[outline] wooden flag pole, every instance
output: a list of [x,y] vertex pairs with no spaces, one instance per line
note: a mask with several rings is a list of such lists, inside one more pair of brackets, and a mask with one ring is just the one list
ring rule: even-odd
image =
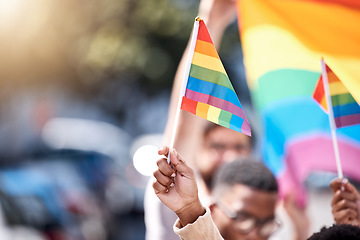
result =
[[195,19],[191,40],[190,45],[189,47],[187,60],[184,72],[184,76],[181,89],[179,96],[174,123],[172,131],[170,143],[169,147],[169,151],[167,159],[168,163],[170,163],[170,152],[173,147],[174,147],[174,143],[176,135],[178,123],[181,107],[182,98],[185,94],[185,91],[188,79],[191,66],[191,64],[194,52],[198,33],[200,17],[196,17]]
[[336,133],[336,128],[333,111],[329,86],[327,73],[325,64],[324,59],[321,60],[322,74],[323,82],[326,99],[328,110],[329,120],[331,131],[333,145],[334,149],[336,164],[337,166],[338,178],[343,178],[343,173],[340,158],[338,145]]

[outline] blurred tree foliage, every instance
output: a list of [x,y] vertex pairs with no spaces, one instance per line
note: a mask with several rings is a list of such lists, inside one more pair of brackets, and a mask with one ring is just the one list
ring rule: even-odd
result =
[[2,84],[7,81],[13,84],[44,84],[60,81],[83,92],[101,88],[105,81],[123,80],[127,78],[157,85],[171,85],[171,79],[191,31],[192,23],[198,1],[188,0],[66,0],[59,1],[52,0],[14,0],[10,1],[0,1],[0,55],[0,75]]
[[[33,90],[50,87],[100,108],[115,119],[119,123],[124,120],[132,122],[139,117],[133,113],[128,114],[129,109],[139,109],[142,102],[146,102],[153,96],[169,92],[176,69],[191,33],[194,18],[197,12],[199,0],[35,0],[0,0],[0,101],[4,103],[10,96],[16,96],[17,92]],[[229,51],[233,43],[239,43],[236,25],[223,41]]]

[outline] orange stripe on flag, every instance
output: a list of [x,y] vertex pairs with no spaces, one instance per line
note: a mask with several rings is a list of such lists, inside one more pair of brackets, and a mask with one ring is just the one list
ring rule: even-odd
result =
[[336,76],[334,72],[330,69],[328,65],[326,65],[326,69],[328,78],[328,82],[330,83],[335,82],[340,82],[339,78]]
[[215,58],[219,58],[218,53],[216,51],[215,47],[211,43],[200,40],[197,40],[195,48],[195,52],[196,52],[210,56]]

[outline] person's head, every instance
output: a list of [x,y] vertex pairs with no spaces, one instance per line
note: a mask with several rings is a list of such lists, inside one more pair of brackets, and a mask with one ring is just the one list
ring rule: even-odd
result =
[[201,145],[199,150],[196,156],[196,166],[200,174],[208,186],[211,182],[215,171],[222,163],[232,161],[237,157],[242,156],[249,156],[252,151],[252,138],[246,135],[210,122],[209,122],[203,133],[203,137]]
[[360,238],[360,228],[357,226],[355,226],[347,224],[341,224],[339,225],[334,225],[330,227],[324,227],[318,232],[313,234],[308,240],[359,240]]
[[229,163],[224,164],[217,173],[214,179],[212,191],[213,203],[210,207],[212,216],[221,234],[225,240],[265,240],[277,229],[279,225],[275,219],[275,211],[278,195],[278,188],[276,180],[272,172],[260,162],[249,158],[239,159]]

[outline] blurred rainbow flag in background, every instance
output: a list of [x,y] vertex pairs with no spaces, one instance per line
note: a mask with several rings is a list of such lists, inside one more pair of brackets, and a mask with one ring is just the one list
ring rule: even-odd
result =
[[[360,100],[360,29],[358,25],[360,21],[360,1],[350,0],[239,0],[238,5],[239,24],[247,78],[253,101],[258,112],[262,126],[262,151],[265,163],[277,175],[281,193],[286,194],[292,191],[297,191],[298,203],[304,205],[306,201],[305,190],[301,184],[312,171],[329,171],[336,172],[336,167],[328,117],[326,113],[320,109],[312,97],[314,89],[321,72],[319,61],[323,56],[358,103]],[[355,179],[360,181],[360,174],[358,170],[360,166],[360,125],[354,125],[337,130],[339,148],[345,176]]]
[[203,20],[198,19],[193,31],[196,37],[194,49],[190,49],[191,66],[188,74],[186,74],[187,80],[185,91],[183,94],[181,108],[182,109],[220,125],[245,134],[251,136],[251,131],[250,126],[240,102],[220,59]]

